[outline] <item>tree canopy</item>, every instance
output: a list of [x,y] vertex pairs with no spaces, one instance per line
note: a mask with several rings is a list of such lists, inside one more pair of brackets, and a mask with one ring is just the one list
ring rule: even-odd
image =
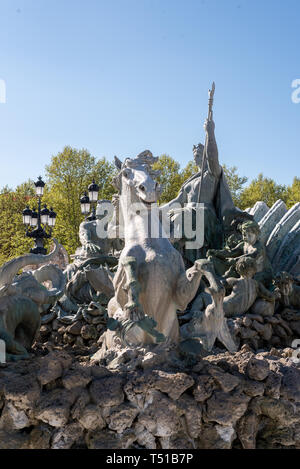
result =
[[25,236],[25,228],[22,221],[22,212],[26,205],[29,205],[33,209],[35,200],[34,195],[35,193],[33,181],[28,181],[16,187],[14,191],[6,186],[0,192],[0,265],[11,258],[22,254],[28,252],[32,246],[32,240]]
[[239,201],[239,207],[243,209],[251,207],[258,201],[264,201],[270,208],[279,198],[286,202],[287,200],[287,186],[277,184],[273,179],[269,178],[263,176],[263,174],[259,174],[257,178],[252,181],[249,186],[244,189],[240,194]]
[[[56,224],[53,234],[67,250],[69,254],[73,254],[79,245],[78,232],[80,223],[83,219],[80,208],[80,198],[94,178],[100,188],[99,199],[110,199],[115,192],[112,183],[112,179],[116,173],[115,166],[104,157],[97,159],[86,149],[78,149],[66,146],[62,151],[52,157],[45,169],[46,183],[43,202],[54,208],[57,214]],[[33,240],[25,236],[25,228],[22,222],[22,212],[27,204],[32,208],[37,207],[37,200],[33,181],[29,180],[13,189],[4,186],[0,191],[0,265],[8,259],[28,252],[33,245]],[[242,209],[253,206],[257,201],[263,201],[270,207],[279,199],[284,200],[289,208],[300,201],[300,178],[296,177],[290,186],[281,185],[261,174],[247,185],[247,177],[239,175],[237,167],[228,167],[224,164],[223,169],[236,206]],[[158,181],[164,187],[159,203],[163,204],[176,197],[183,183],[199,169],[192,160],[183,168],[170,155],[162,154],[153,168],[161,171]]]
[[295,177],[293,181],[292,185],[287,188],[287,197],[286,201],[288,209],[289,208],[293,206],[293,205],[299,202],[300,202],[300,178]]
[[224,163],[223,168],[223,170],[230,189],[233,201],[236,206],[239,207],[240,205],[241,194],[243,190],[243,186],[245,185],[248,180],[248,178],[239,176],[237,172],[237,168],[236,166],[232,167],[227,167]]
[[85,149],[79,150],[66,146],[61,153],[52,157],[50,163],[46,168],[46,173],[47,183],[44,200],[50,205],[54,207],[57,214],[57,222],[54,230],[54,234],[69,253],[73,253],[79,245],[78,230],[83,217],[80,210],[80,198],[94,178],[99,186],[99,199],[110,199],[115,190],[111,184],[113,175],[115,174],[114,166],[104,158],[97,160]]

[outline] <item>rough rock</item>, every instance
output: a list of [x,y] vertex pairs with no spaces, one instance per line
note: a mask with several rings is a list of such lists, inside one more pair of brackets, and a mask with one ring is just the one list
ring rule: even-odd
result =
[[66,328],[66,330],[69,334],[76,335],[76,336],[81,334],[81,330],[83,326],[82,322],[80,321],[76,321]]
[[123,403],[112,411],[109,416],[108,421],[108,427],[113,430],[114,430],[118,433],[123,433],[125,429],[130,428],[134,420],[138,413],[138,409],[135,408],[132,404],[128,403]]
[[72,360],[71,356],[66,353],[62,351],[58,352],[54,351],[43,357],[40,358],[40,366],[37,377],[39,381],[42,386],[56,380],[61,377],[64,370],[68,368],[71,364]]
[[28,444],[28,449],[49,449],[50,447],[50,442],[52,434],[52,428],[46,425],[42,424],[41,425],[34,427],[30,433]]
[[138,422],[150,431],[154,436],[163,437],[167,437],[177,433],[180,428],[180,422],[179,415],[183,413],[183,411],[179,412],[178,406],[174,402],[159,391],[152,391],[149,405],[147,407],[138,417]]
[[259,426],[259,421],[257,415],[253,412],[248,412],[237,422],[237,434],[240,441],[244,449],[256,449],[256,438]]
[[[23,362],[10,364],[0,370],[0,448],[30,448],[34,449],[65,448],[131,449],[136,448],[162,449],[271,448],[300,448],[300,366],[292,361],[294,351],[290,347],[255,353],[245,344],[238,353],[221,352],[208,355],[193,366],[177,362],[169,370],[170,354],[166,353],[164,363],[143,370],[141,358],[147,354],[140,351],[130,360],[123,363],[128,369],[110,371],[107,367],[91,364],[88,356],[81,355],[75,360],[63,351],[62,357],[68,357],[62,365],[63,371],[61,377],[53,379],[52,368],[50,381],[40,386],[36,378],[40,373],[41,358],[37,356]],[[278,314],[276,325],[285,325]],[[60,351],[54,350],[54,357],[59,357]],[[43,357],[48,360],[51,352]]]
[[242,388],[245,393],[251,397],[260,396],[264,394],[265,387],[264,383],[260,382],[261,381],[250,380],[246,379],[248,380],[244,380],[243,383]]
[[70,449],[73,445],[81,436],[83,432],[81,426],[77,423],[72,423],[62,428],[58,429],[54,434],[51,446],[52,449]]
[[283,399],[275,399],[265,396],[253,398],[253,400],[251,403],[251,407],[257,415],[262,414],[277,422],[282,425],[295,423],[299,420],[296,414],[296,409],[295,405],[291,402]]
[[196,401],[201,402],[202,402],[208,399],[212,395],[214,390],[217,389],[217,386],[214,379],[209,375],[202,375],[198,377],[195,388],[193,390],[193,394]]
[[72,419],[79,420],[80,416],[85,408],[90,402],[90,395],[87,389],[82,389],[71,409],[71,415]]
[[196,403],[194,399],[190,396],[185,394],[178,400],[178,406],[184,411],[184,415],[180,417],[182,425],[185,431],[189,438],[194,439],[198,438],[201,432],[202,426],[202,408],[201,404]]
[[161,448],[164,449],[176,449],[178,450],[183,448],[188,449],[194,449],[194,445],[192,440],[188,438],[186,434],[183,433],[179,434],[181,433],[178,434],[170,437],[163,437],[159,438]]
[[272,371],[270,371],[265,383],[265,395],[273,398],[278,399],[280,398],[280,391],[281,387],[282,377],[281,375]]
[[262,381],[267,378],[267,377],[269,373],[269,366],[267,362],[263,360],[255,359],[257,358],[252,357],[249,361],[247,365],[247,373],[250,379],[256,380],[258,381]]
[[226,393],[222,391],[216,391],[206,402],[206,409],[204,413],[204,417],[205,421],[210,422],[216,422],[221,425],[230,426],[234,425],[242,416],[246,412],[248,403],[251,398],[238,390],[234,390],[234,391],[230,393]]
[[5,405],[1,415],[0,422],[0,429],[12,430],[14,429],[19,430],[30,426],[30,421],[24,410],[17,409],[12,402],[8,401]]
[[76,398],[74,394],[62,389],[55,389],[52,391],[48,392],[43,395],[39,402],[37,406],[36,414],[36,418],[54,427],[62,427],[67,424],[70,412],[70,408]]
[[10,432],[2,430],[0,430],[0,450],[5,449],[9,449],[13,450],[18,449],[28,449],[29,435],[25,433],[15,432]]
[[91,374],[90,369],[79,364],[73,369],[70,369],[66,372],[62,378],[62,382],[63,386],[67,389],[72,389],[78,387],[86,387],[90,382],[92,378],[91,379]]
[[62,364],[57,360],[53,357],[53,353],[51,353],[45,357],[42,357],[41,362],[40,369],[37,377],[39,381],[42,386],[51,382],[54,381],[62,376],[63,370]]
[[209,424],[207,423],[203,425],[203,429],[200,436],[198,440],[198,447],[205,449],[230,449],[234,440],[236,436],[235,430],[231,425],[225,426],[227,425]]
[[144,447],[147,449],[156,449],[157,445],[156,444],[156,439],[144,426],[137,422],[133,426],[137,442],[140,446]]
[[292,366],[288,367],[286,366],[281,368],[282,375],[282,383],[281,387],[280,392],[282,398],[296,403],[300,403],[300,367]]
[[124,400],[124,394],[122,388],[122,378],[115,376],[106,377],[99,379],[93,381],[89,389],[91,398],[94,403],[103,407],[107,406],[112,407],[121,404]]
[[153,379],[153,386],[160,391],[168,394],[172,399],[176,400],[188,389],[194,384],[194,379],[185,373],[177,373],[169,372],[158,370],[154,370],[151,375],[151,382]]
[[120,435],[117,435],[115,432],[104,429],[106,430],[98,430],[94,432],[89,432],[86,437],[86,444],[89,449],[128,449],[131,445],[136,439],[136,437],[134,433],[131,429],[127,431]]
[[143,410],[148,406],[151,401],[151,386],[148,379],[144,375],[140,376],[140,375],[132,378],[125,384],[124,389],[128,401],[141,410]]
[[18,407],[25,410],[30,407],[33,407],[40,396],[40,387],[35,377],[30,375],[26,375],[22,376],[13,374],[11,374],[6,377],[4,385],[4,394],[6,399],[18,403]]
[[217,367],[210,367],[208,371],[209,373],[215,380],[224,392],[228,392],[233,390],[240,383],[240,379],[236,376],[233,375],[229,373],[225,373],[224,371]]
[[93,430],[105,428],[106,424],[102,416],[101,411],[99,407],[93,404],[88,404],[82,411],[78,418],[79,423],[87,430]]
[[87,324],[81,327],[81,334],[82,338],[87,340],[90,339],[96,339],[98,336],[97,329],[92,325]]

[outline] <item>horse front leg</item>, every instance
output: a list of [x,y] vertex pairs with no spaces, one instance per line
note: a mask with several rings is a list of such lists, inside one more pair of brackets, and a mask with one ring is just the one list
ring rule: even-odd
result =
[[141,305],[139,301],[139,296],[141,288],[137,278],[137,263],[136,258],[131,256],[127,256],[122,259],[122,266],[123,266],[126,278],[126,283],[123,288],[127,294],[128,300],[124,307],[124,310],[128,318],[134,321],[138,321],[144,318],[144,313]]
[[164,341],[165,339],[163,334],[156,330],[157,323],[154,319],[144,314],[143,309],[139,301],[139,296],[141,289],[140,283],[137,278],[137,262],[135,257],[127,256],[122,259],[122,265],[124,269],[126,278],[126,285],[122,288],[126,291],[128,300],[124,307],[124,311],[131,324],[127,324],[127,340],[130,340],[134,343],[142,343],[145,339],[145,333],[151,336],[151,342],[155,341],[157,343]]

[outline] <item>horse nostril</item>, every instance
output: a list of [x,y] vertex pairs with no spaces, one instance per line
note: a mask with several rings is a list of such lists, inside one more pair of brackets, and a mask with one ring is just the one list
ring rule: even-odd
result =
[[141,184],[140,184],[139,188],[141,191],[145,191],[145,187]]

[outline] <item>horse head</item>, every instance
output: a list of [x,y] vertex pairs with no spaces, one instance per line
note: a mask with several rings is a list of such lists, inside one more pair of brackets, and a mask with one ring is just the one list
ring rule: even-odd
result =
[[138,155],[136,158],[126,158],[123,163],[115,156],[115,164],[119,171],[118,175],[114,179],[114,184],[121,196],[126,194],[130,196],[130,203],[142,203],[146,206],[151,206],[151,204],[156,203],[161,193],[161,186],[153,179],[158,176],[159,172],[152,169],[152,165],[158,160],[158,157],[154,157],[148,149]]

